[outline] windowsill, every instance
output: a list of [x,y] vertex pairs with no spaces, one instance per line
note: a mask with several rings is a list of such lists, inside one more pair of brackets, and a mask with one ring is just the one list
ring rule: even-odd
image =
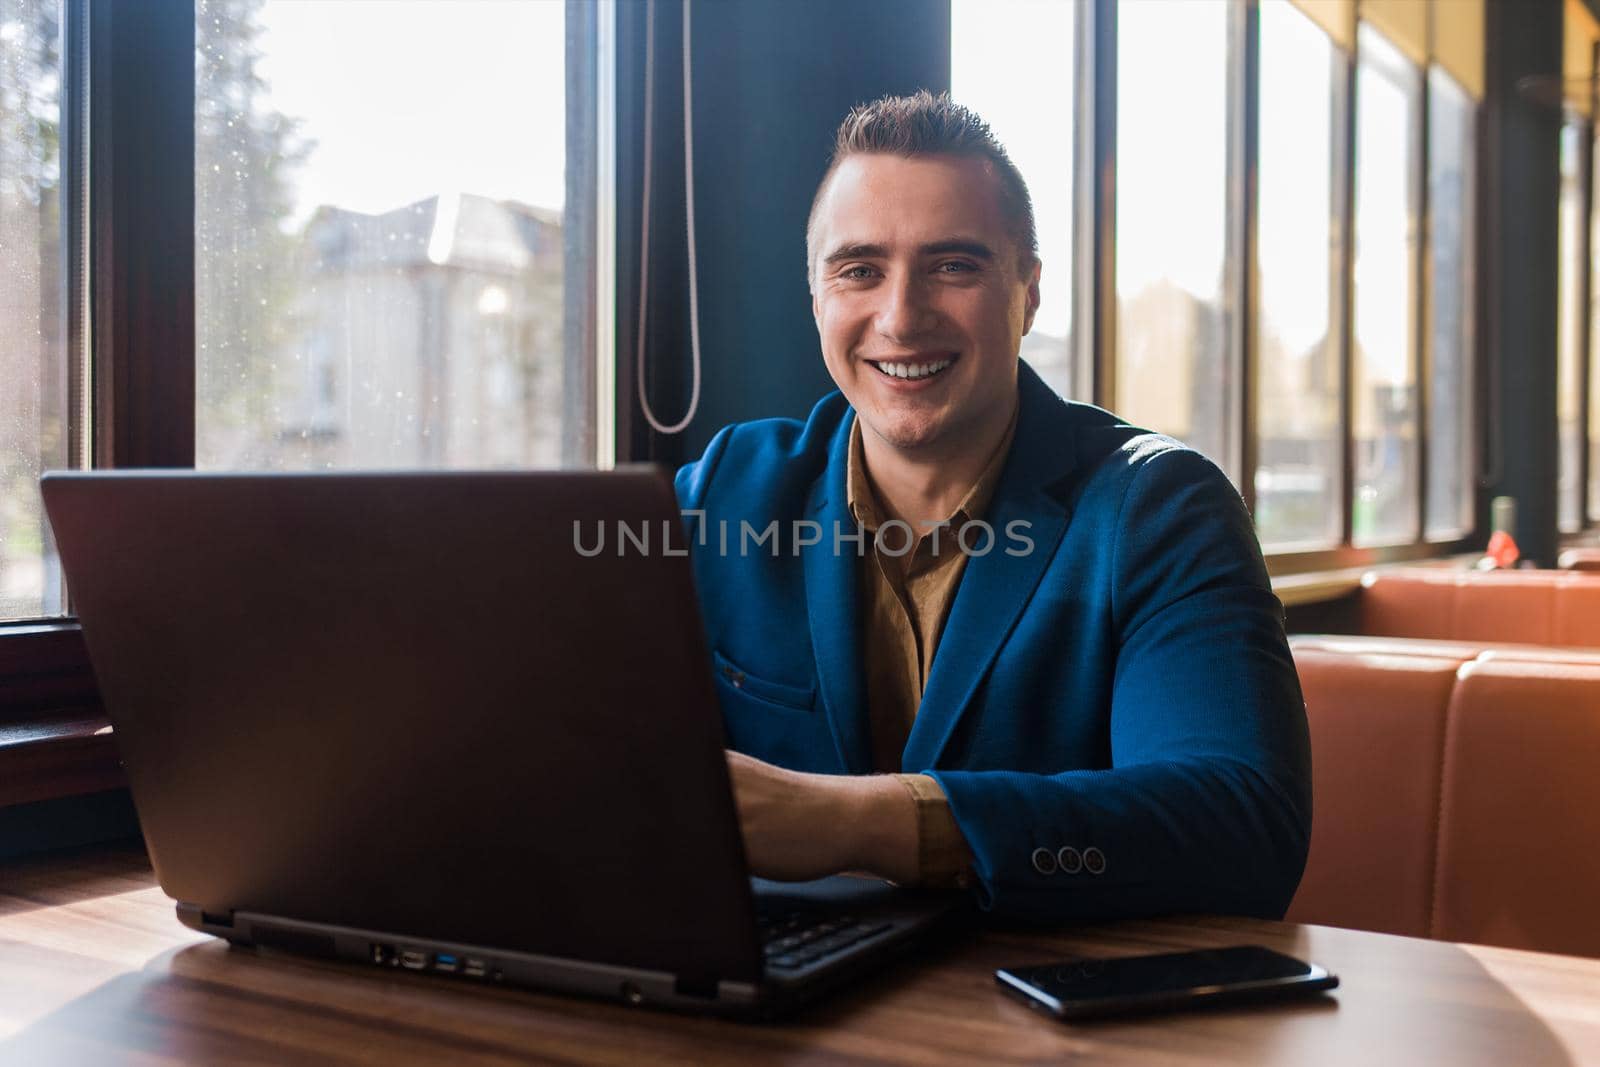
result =
[[1300,573],[1271,578],[1272,589],[1284,607],[1290,607],[1337,600],[1357,592],[1361,586],[1361,576],[1372,568],[1359,567],[1331,571]]
[[74,709],[37,714],[28,720],[0,725],[0,808],[124,787],[126,783],[108,721],[94,710]]
[[1285,608],[1333,601],[1352,595],[1360,589],[1363,575],[1372,572],[1423,567],[1442,568],[1461,568],[1471,566],[1480,556],[1477,552],[1449,556],[1389,563],[1379,563],[1339,569],[1303,572],[1275,576],[1271,578],[1272,589]]

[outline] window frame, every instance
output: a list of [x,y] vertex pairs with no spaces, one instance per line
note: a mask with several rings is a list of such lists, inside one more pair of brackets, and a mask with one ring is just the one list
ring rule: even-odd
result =
[[[193,92],[194,12],[188,3],[128,5],[112,0],[68,0],[63,5],[63,113],[62,166],[73,210],[64,211],[69,353],[74,384],[74,413],[88,418],[72,433],[74,465],[179,467],[193,464]],[[0,792],[0,805],[52,799],[120,787],[125,782],[105,718],[80,626],[69,618],[0,624],[0,766],[23,785]],[[93,432],[87,454],[83,446],[85,430]]]

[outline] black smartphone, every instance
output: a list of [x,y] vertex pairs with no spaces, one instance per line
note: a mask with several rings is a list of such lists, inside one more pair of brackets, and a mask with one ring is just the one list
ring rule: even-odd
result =
[[1335,989],[1340,980],[1325,969],[1261,947],[1247,945],[1166,954],[1111,958],[1080,959],[1068,962],[997,970],[994,975],[1003,988],[1024,998],[1033,1006],[1063,1019],[1084,1019],[1111,1015],[1280,999]]

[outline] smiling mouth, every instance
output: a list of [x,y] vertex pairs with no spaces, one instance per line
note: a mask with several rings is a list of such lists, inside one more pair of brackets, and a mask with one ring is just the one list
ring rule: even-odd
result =
[[933,377],[943,372],[956,361],[956,357],[951,357],[929,361],[866,361],[882,375],[903,380],[921,380]]

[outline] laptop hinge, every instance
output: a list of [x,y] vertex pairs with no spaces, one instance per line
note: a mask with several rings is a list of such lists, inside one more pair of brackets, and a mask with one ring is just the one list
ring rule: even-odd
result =
[[225,913],[215,913],[206,911],[198,904],[186,902],[179,902],[176,907],[178,918],[184,925],[197,930],[220,929],[232,929],[234,925],[234,913],[231,909]]

